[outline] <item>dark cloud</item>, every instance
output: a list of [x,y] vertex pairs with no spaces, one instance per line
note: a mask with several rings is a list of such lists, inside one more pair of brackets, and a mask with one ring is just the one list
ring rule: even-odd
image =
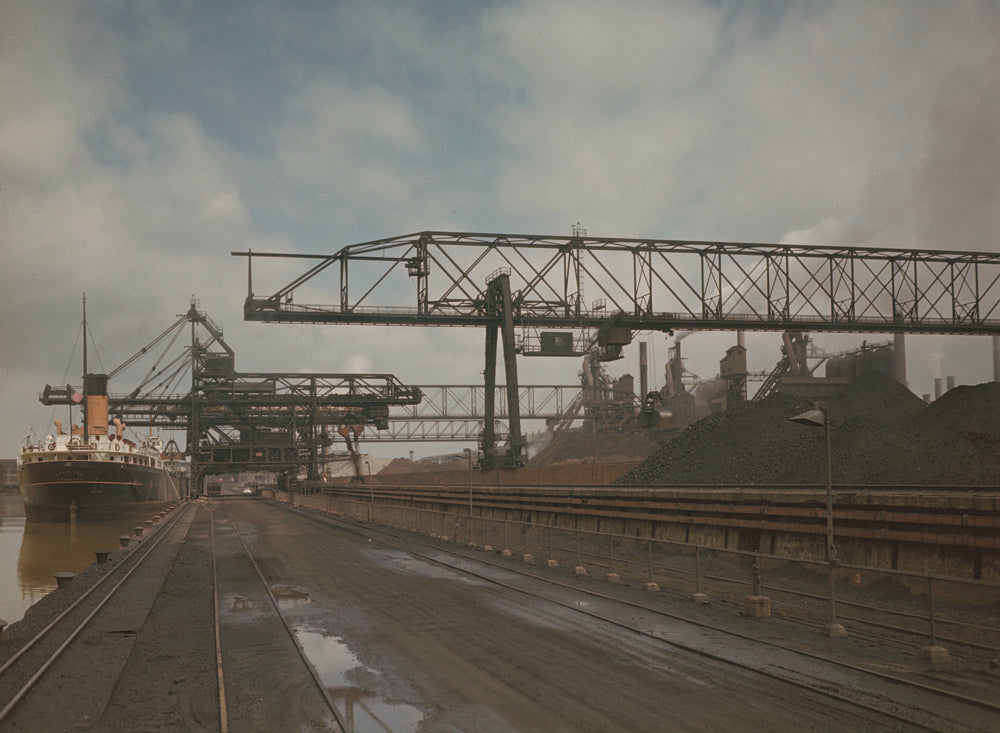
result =
[[[45,420],[34,396],[45,382],[61,380],[78,326],[80,293],[87,290],[96,338],[107,366],[119,362],[168,325],[193,296],[223,325],[243,370],[338,370],[363,363],[411,382],[478,382],[484,354],[480,331],[262,326],[240,320],[246,287],[244,263],[229,256],[231,250],[330,252],[345,244],[424,229],[567,233],[575,221],[599,235],[774,241],[784,236],[817,243],[870,243],[996,250],[997,242],[998,19],[995,3],[627,3],[354,4],[252,3],[235,14],[223,3],[91,5],[49,2],[0,4],[0,95],[0,228],[4,265],[0,270],[0,366],[6,399],[0,442],[12,447],[21,429]],[[933,341],[912,364],[926,382],[933,368],[949,370],[963,357],[960,381],[986,378],[985,357],[967,341]],[[711,377],[729,335],[700,335],[685,342],[693,371]],[[560,360],[524,360],[526,380],[571,383],[578,365]],[[771,368],[778,348],[754,341],[756,369]],[[298,273],[288,266],[272,274],[275,288]],[[633,370],[634,349],[612,371]]]

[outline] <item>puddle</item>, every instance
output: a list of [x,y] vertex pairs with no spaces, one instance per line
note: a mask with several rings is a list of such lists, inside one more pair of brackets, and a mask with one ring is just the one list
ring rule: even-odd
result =
[[375,693],[350,683],[347,678],[352,671],[354,676],[377,676],[378,672],[365,668],[354,654],[338,639],[325,636],[319,632],[295,628],[296,637],[327,689],[350,733],[415,733],[424,716],[419,709],[411,705],[388,703]]
[[251,601],[241,596],[233,596],[229,609],[232,612],[248,611],[253,610],[253,605]]
[[275,585],[270,588],[271,592],[275,599],[280,610],[284,610],[299,607],[312,601],[308,590],[293,586]]

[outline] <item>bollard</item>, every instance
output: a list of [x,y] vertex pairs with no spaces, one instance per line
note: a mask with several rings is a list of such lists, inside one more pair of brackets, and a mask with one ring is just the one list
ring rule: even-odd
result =
[[96,559],[98,564],[104,564],[107,562],[110,551],[106,550],[96,550],[95,553]]
[[762,595],[762,583],[760,559],[759,556],[755,556],[751,569],[751,594],[745,599],[744,610],[744,615],[753,618],[765,618],[771,615],[770,597]]
[[699,605],[707,605],[709,601],[707,595],[701,589],[701,572],[700,551],[700,547],[696,546],[695,549],[695,592],[691,598]]
[[65,588],[70,586],[75,576],[74,573],[66,571],[60,571],[54,574],[57,582],[57,587],[60,589]]
[[143,533],[144,527],[140,525],[138,525],[133,528],[134,535],[137,537],[141,537]]
[[127,548],[131,538],[127,535],[120,535],[119,538],[120,548]]

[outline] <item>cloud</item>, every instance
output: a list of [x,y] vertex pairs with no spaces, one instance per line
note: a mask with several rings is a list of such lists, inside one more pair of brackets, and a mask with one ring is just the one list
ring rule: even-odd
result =
[[[104,362],[117,363],[167,326],[193,295],[221,323],[244,371],[334,370],[364,364],[413,384],[480,382],[484,338],[481,330],[278,326],[242,322],[247,270],[230,250],[331,252],[348,243],[430,228],[563,234],[578,220],[593,235],[939,247],[997,250],[998,19],[995,3],[806,3],[775,6],[720,3],[510,3],[445,5],[250,3],[237,16],[203,3],[83,6],[73,3],[0,3],[0,248],[0,371],[11,407],[1,419],[0,439],[6,440],[41,414],[33,396],[45,382],[60,379],[77,330],[80,293],[86,289]],[[934,341],[947,371],[973,381],[989,358],[967,339]],[[684,342],[691,370],[710,377],[730,336],[703,334]],[[575,382],[576,362],[521,359],[522,382]],[[279,288],[304,270],[296,260],[253,273],[258,292]],[[768,370],[776,359],[775,348],[754,340],[751,358]],[[339,283],[327,279],[318,295],[334,297]],[[631,358],[609,366],[613,373],[635,369]],[[410,303],[411,289],[392,294]]]

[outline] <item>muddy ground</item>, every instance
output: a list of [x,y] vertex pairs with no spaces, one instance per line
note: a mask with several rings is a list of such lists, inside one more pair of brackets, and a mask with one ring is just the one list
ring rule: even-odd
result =
[[[653,643],[618,626],[583,616],[546,601],[442,568],[414,555],[363,525],[346,530],[263,501],[240,498],[215,502],[214,518],[203,503],[188,538],[178,545],[175,563],[141,626],[105,622],[106,634],[131,628],[123,640],[132,647],[117,671],[103,671],[121,662],[122,650],[91,643],[80,663],[87,677],[125,679],[102,717],[80,718],[77,706],[92,704],[82,690],[61,697],[61,704],[37,707],[27,730],[121,730],[218,729],[218,718],[212,718],[214,645],[206,622],[207,546],[213,526],[216,536],[227,687],[231,697],[231,730],[316,730],[316,700],[300,698],[308,678],[292,664],[272,610],[243,555],[229,516],[252,550],[299,640],[309,653],[344,717],[353,716],[356,731],[599,731],[774,730],[829,731],[906,730],[903,726],[806,691],[664,644]],[[830,653],[928,678],[945,675],[950,684],[979,686],[997,683],[988,667],[955,665],[947,671],[932,670],[914,656],[855,639],[834,642],[811,630],[776,619],[751,620],[720,606],[707,606],[698,613],[737,632],[764,633],[793,646]],[[609,601],[605,611],[631,623],[638,620],[672,638],[695,633],[680,624]],[[40,624],[77,590],[56,593],[8,634],[0,656],[10,653],[16,639]],[[649,595],[634,587],[611,587],[596,578],[579,580],[601,590],[648,602]],[[660,593],[656,601],[689,613],[695,608],[683,599]],[[565,581],[573,576],[565,570],[535,569]],[[513,585],[525,582],[493,570]],[[740,653],[753,658],[752,646]]]

